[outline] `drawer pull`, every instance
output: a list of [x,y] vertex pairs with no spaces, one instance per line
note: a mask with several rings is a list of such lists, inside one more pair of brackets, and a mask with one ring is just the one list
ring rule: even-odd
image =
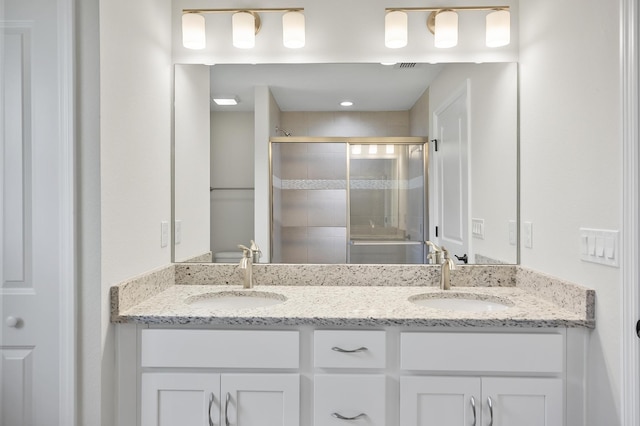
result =
[[366,417],[366,413],[362,413],[356,416],[352,417],[347,417],[340,415],[342,414],[336,413],[335,412],[331,414],[332,416],[333,417],[342,420],[346,420],[350,421],[357,420],[361,418]]
[[335,347],[330,348],[334,351],[342,353],[357,353],[361,352],[368,351],[368,348],[366,347],[360,347],[356,349],[350,350],[339,348],[341,347],[337,347],[333,346]]

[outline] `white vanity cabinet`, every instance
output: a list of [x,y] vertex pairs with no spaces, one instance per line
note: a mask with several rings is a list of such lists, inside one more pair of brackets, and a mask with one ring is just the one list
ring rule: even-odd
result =
[[289,329],[262,329],[146,328],[126,325],[119,331],[119,404],[118,425],[123,426],[336,426],[340,425],[393,426],[584,426],[584,350],[588,330],[577,329],[459,328],[403,328],[391,326],[383,329],[329,330],[307,325]]
[[467,333],[402,333],[401,338],[401,368],[406,371],[400,376],[400,426],[407,426],[558,426],[564,424],[564,373],[565,346],[563,336],[559,334]]
[[143,373],[141,383],[141,426],[192,426],[232,425],[261,426],[265,424],[276,426],[297,426],[299,422],[299,374],[224,374],[202,373]]
[[169,330],[141,330],[141,365],[143,369],[141,376],[140,417],[142,426],[236,426],[300,426],[300,375],[296,372],[269,372],[269,370],[297,370],[299,366],[299,333],[295,331]]
[[499,377],[465,377],[431,376],[424,377],[407,376],[401,377],[400,426],[494,426],[507,425],[530,426],[555,426],[563,424],[563,383],[561,379],[551,378]]

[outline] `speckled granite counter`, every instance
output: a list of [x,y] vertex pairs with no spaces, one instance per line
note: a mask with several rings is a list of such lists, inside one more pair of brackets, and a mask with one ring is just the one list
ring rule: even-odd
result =
[[[243,290],[239,284],[241,279],[234,265],[196,264],[192,265],[173,265],[111,288],[112,321],[116,323],[173,324],[251,325],[267,326],[294,325],[338,326],[436,326],[469,327],[595,327],[594,307],[595,293],[591,290],[515,266],[471,266],[458,268],[452,276],[453,289],[447,295],[463,292],[489,298],[498,298],[513,306],[502,311],[486,312],[456,311],[419,306],[407,300],[412,296],[441,292],[436,286],[439,267],[427,265],[255,265],[257,285],[253,290]],[[273,306],[239,309],[212,309],[187,303],[187,299],[221,291],[264,292],[283,296],[286,300]]]

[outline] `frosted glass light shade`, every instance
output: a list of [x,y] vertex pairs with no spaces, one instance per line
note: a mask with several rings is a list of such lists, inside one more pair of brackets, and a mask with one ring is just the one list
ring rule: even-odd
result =
[[282,18],[283,26],[283,45],[288,48],[301,48],[305,46],[305,18],[304,14],[298,11],[292,11],[284,14]]
[[499,10],[489,13],[486,17],[486,47],[499,47],[508,45],[510,42],[510,12],[506,10]]
[[406,46],[408,41],[408,22],[407,13],[400,11],[391,11],[386,14],[385,19],[385,46],[388,48],[401,48]]
[[206,42],[205,19],[203,15],[192,13],[187,13],[182,15],[182,25],[183,47],[190,49],[204,49],[206,46]]
[[245,12],[236,12],[232,16],[233,47],[240,48],[246,49],[255,47],[255,18],[251,13]]
[[435,18],[435,40],[434,44],[436,48],[448,48],[456,46],[458,42],[458,16],[456,12],[452,11],[442,11],[437,14]]

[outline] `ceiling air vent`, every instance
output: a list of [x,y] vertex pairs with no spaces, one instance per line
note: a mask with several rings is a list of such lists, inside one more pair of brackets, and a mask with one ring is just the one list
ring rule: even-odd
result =
[[401,69],[408,69],[415,68],[418,64],[414,62],[403,62],[396,64],[396,68]]

